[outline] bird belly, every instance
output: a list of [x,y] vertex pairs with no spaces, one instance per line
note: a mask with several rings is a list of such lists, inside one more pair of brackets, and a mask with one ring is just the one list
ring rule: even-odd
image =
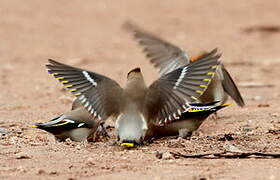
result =
[[116,133],[120,140],[120,142],[126,142],[124,141],[131,142],[141,143],[141,142],[145,135],[148,128],[147,129],[147,124],[145,119],[143,115],[141,113],[137,112],[128,112],[130,113],[126,113],[120,114],[116,121]]
[[80,142],[86,140],[88,136],[92,133],[94,133],[90,130],[92,129],[84,128],[78,128],[71,130],[64,133],[64,136],[69,138],[74,141]]
[[156,137],[173,136],[178,135],[180,129],[186,129],[189,131],[187,132],[192,132],[198,129],[202,123],[205,119],[206,118],[194,118],[196,119],[190,118],[192,119],[187,119],[181,120],[162,126],[156,126],[154,125],[149,128],[146,139],[147,138],[148,139],[152,137]]

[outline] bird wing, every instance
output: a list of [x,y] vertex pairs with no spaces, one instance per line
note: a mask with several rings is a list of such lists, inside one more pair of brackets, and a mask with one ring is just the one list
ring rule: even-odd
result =
[[140,29],[136,25],[127,22],[125,25],[125,28],[134,33],[134,37],[139,42],[137,43],[145,49],[143,50],[147,57],[154,66],[159,69],[160,74],[163,75],[168,73],[172,71],[189,63],[189,57],[185,51],[178,47],[160,38],[153,34]]
[[87,123],[71,119],[72,118],[68,118],[64,115],[61,115],[55,118],[50,121],[43,123],[37,123],[35,126],[40,129],[51,130],[59,129],[68,130],[73,129],[87,127],[85,128],[90,128],[90,127]]
[[225,91],[240,107],[244,107],[245,105],[244,101],[236,85],[231,77],[229,73],[224,66],[225,65],[221,65],[222,75],[223,76],[222,85]]
[[230,105],[229,104],[217,105],[209,105],[195,104],[191,104],[188,109],[189,110],[184,111],[180,117],[181,118],[175,121],[183,121],[189,118],[193,118],[206,117],[217,111],[226,107]]
[[49,59],[49,64],[46,65],[48,72],[52,75],[61,83],[72,93],[77,97],[77,98],[94,118],[105,120],[110,116],[115,115],[119,113],[120,109],[119,110],[121,100],[122,90],[118,83],[111,79],[99,74],[60,63],[56,61]]
[[217,53],[217,48],[212,51],[198,60],[194,62],[177,69],[167,74],[162,76],[157,80],[150,85],[147,95],[146,103],[148,111],[148,115],[155,123],[160,125],[169,123],[176,119],[178,119],[183,112],[187,110],[189,103],[196,101],[204,92],[207,88],[213,77],[215,75],[216,69],[219,64],[218,60],[221,55]]

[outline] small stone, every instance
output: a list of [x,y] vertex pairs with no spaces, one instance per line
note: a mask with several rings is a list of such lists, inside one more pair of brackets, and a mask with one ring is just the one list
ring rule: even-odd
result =
[[258,107],[270,107],[270,105],[268,104],[258,104]]
[[263,99],[263,97],[261,96],[254,96],[252,99],[256,101],[259,101]]
[[234,140],[233,135],[234,134],[227,133],[229,134],[224,134],[219,137],[218,140],[221,141],[230,141]]
[[19,172],[24,173],[26,172],[26,168],[25,170],[23,166],[19,166],[17,169]]
[[95,165],[95,159],[91,157],[89,159],[88,157],[87,164],[90,165]]
[[270,128],[266,133],[268,133],[276,135],[280,134],[280,129],[278,129],[274,127]]
[[16,155],[16,159],[30,159],[31,157],[31,156],[23,152],[18,153]]
[[57,175],[59,173],[56,171],[52,171],[48,174],[53,175]]
[[39,169],[37,173],[37,174],[42,175],[40,174],[45,174],[47,172],[43,171],[45,170]]
[[164,153],[160,152],[157,151],[155,156],[157,157],[155,158],[162,159],[163,154]]
[[228,142],[226,142],[223,147],[224,147],[226,151],[233,152],[237,152],[241,153],[244,151],[242,151],[234,145]]
[[4,128],[0,128],[0,135],[5,135],[9,133],[8,129]]
[[77,145],[76,148],[77,150],[81,150],[81,146],[79,145]]
[[173,156],[170,152],[166,152],[162,154],[162,158],[163,160],[172,159],[173,157]]
[[271,116],[274,117],[279,117],[279,113],[272,113]]

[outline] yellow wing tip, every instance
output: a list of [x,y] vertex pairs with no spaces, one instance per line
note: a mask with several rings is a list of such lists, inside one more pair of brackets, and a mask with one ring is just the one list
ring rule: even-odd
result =
[[226,107],[234,105],[232,104],[223,104],[222,106]]
[[206,85],[200,85],[200,87],[204,88],[208,88],[207,87]]
[[121,143],[120,146],[127,147],[128,148],[135,147],[135,144],[133,143]]
[[199,110],[193,109],[189,109],[188,112],[200,112],[205,110]]
[[208,72],[207,75],[212,76],[216,75],[215,74],[215,72]]
[[31,125],[30,128],[37,128],[39,126],[35,125]]
[[197,90],[196,89],[196,93],[201,94],[202,96],[203,92],[204,91]]
[[216,65],[212,66],[212,69],[216,69],[218,66],[219,65]]
[[64,84],[66,83],[69,83],[69,81],[65,80],[63,81],[59,81]]

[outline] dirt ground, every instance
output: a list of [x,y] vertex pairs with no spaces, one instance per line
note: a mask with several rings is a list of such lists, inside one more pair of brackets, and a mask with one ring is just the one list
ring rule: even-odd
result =
[[[68,1],[62,0],[37,1],[3,0],[0,4],[0,81],[1,85],[0,98],[0,131],[9,130],[8,134],[0,134],[0,179],[111,179],[150,179],[154,180],[175,179],[253,179],[264,179],[273,180],[280,179],[280,159],[194,159],[174,158],[168,152],[197,153],[223,151],[230,145],[242,151],[280,152],[280,90],[279,77],[280,55],[280,1],[272,0],[229,1],[209,0],[202,1],[180,0],[175,1],[149,0],[136,1],[124,0],[115,1],[103,0]],[[34,123],[48,120],[70,109],[72,98],[71,94],[63,90],[61,85],[52,77],[46,73],[45,65],[49,57],[69,64],[105,74],[123,84],[126,78],[126,74],[131,68],[142,67],[146,82],[150,83],[158,77],[157,71],[148,62],[129,34],[122,29],[121,25],[128,19],[142,27],[153,32],[187,50],[191,54],[204,50],[208,50],[218,47],[223,54],[223,61],[238,85],[246,102],[246,108],[239,108],[236,104],[218,112],[219,120],[209,118],[190,140],[160,139],[151,144],[130,150],[110,145],[113,141],[92,143],[55,142],[53,136],[43,131],[29,128]],[[232,140],[227,142],[222,138],[226,134],[231,134]],[[159,159],[155,156],[162,152],[165,158]]]

